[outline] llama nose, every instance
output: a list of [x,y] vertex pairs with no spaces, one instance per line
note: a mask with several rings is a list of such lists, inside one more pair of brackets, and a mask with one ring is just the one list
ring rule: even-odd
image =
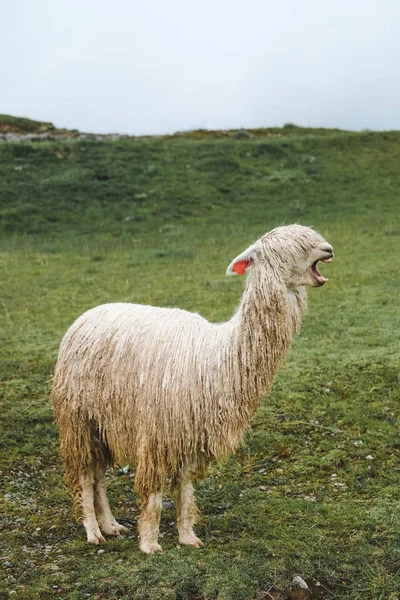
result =
[[322,243],[324,244],[321,244],[320,248],[323,252],[327,252],[328,253],[333,257],[333,248],[330,244],[326,243]]

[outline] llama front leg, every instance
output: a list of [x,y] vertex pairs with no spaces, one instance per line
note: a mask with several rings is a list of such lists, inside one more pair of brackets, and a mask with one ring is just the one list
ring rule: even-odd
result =
[[110,508],[108,501],[106,489],[106,484],[105,467],[99,463],[96,467],[95,474],[94,499],[97,518],[102,531],[108,535],[119,536],[121,532],[128,532],[127,528],[117,522]]
[[79,492],[80,498],[80,503],[84,518],[83,522],[87,535],[87,540],[89,543],[98,544],[105,541],[104,537],[102,536],[96,516],[94,504],[94,489],[95,481],[93,468],[86,472],[87,473],[81,475],[80,480],[80,488]]
[[146,499],[142,500],[142,512],[139,521],[139,528],[140,550],[147,554],[152,554],[163,551],[158,542],[160,518],[161,517],[162,501],[162,492],[157,492],[159,493],[150,494]]
[[179,538],[179,543],[185,545],[189,545],[200,548],[200,547],[204,547],[204,543],[196,536],[193,530],[193,526],[196,521],[198,513],[198,509],[195,503],[194,491],[193,486],[189,478],[187,473],[184,473],[178,486],[177,503],[177,519]]

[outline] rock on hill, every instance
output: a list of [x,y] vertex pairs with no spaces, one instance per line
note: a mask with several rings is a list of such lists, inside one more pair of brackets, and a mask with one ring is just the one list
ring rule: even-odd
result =
[[39,141],[48,140],[65,137],[77,137],[80,133],[76,130],[58,129],[50,122],[46,122],[34,120],[23,117],[16,117],[9,115],[0,115],[0,141],[7,141],[11,142],[20,141]]
[[70,138],[101,141],[125,139],[146,138],[156,139],[161,138],[168,139],[172,138],[193,139],[246,139],[262,137],[279,138],[303,136],[308,134],[317,135],[325,135],[329,133],[344,133],[339,129],[305,128],[288,123],[281,128],[276,127],[252,129],[210,130],[201,129],[188,131],[179,131],[172,134],[139,136],[116,133],[104,134],[84,133],[76,129],[56,128],[52,123],[32,120],[27,118],[4,115],[0,115],[0,142],[42,141],[55,140]]

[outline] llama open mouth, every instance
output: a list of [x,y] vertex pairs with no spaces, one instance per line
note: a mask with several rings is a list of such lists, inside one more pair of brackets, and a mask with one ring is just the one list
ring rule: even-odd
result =
[[319,285],[323,285],[329,279],[325,278],[322,274],[320,274],[317,268],[317,265],[319,261],[320,260],[327,263],[332,262],[332,257],[329,257],[324,259],[320,259],[314,262],[311,267],[311,270],[314,276],[319,283]]

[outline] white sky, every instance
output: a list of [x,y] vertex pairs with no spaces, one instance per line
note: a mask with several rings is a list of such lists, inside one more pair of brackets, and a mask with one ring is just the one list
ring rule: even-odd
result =
[[306,126],[340,127],[346,129],[400,129],[400,0],[0,0],[0,112],[53,122],[58,127],[78,128],[83,131],[140,134],[164,133],[197,128],[215,129],[283,125],[286,121]]

